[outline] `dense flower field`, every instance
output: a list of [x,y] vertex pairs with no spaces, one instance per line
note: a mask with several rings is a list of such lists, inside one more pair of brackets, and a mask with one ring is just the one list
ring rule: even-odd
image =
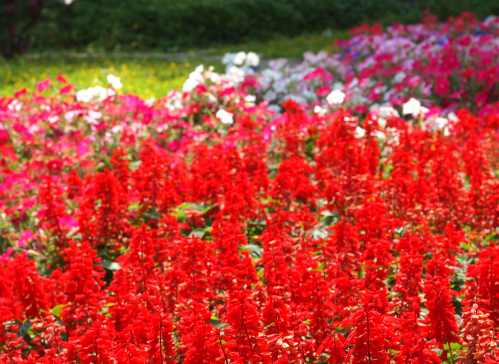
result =
[[388,105],[401,105],[411,96],[423,101],[427,107],[437,107],[446,113],[464,107],[487,112],[497,112],[499,97],[497,82],[499,75],[499,66],[496,60],[499,49],[499,20],[492,16],[479,22],[470,14],[465,13],[461,17],[442,24],[428,13],[423,23],[409,26],[395,25],[382,32],[381,26],[363,26],[352,30],[353,35],[349,40],[337,42],[338,52],[331,54],[324,52],[318,54],[306,53],[302,64],[293,67],[287,64],[287,60],[281,59],[270,62],[270,67],[254,77],[252,83],[248,81],[242,86],[248,88],[261,98],[278,105],[291,97],[299,103],[305,102],[324,107],[327,95],[334,90],[340,90],[346,94],[345,105],[359,112]]
[[62,77],[39,82],[35,91],[20,90],[14,97],[0,97],[0,323],[0,363],[351,363],[499,363],[499,158],[499,66],[499,22],[492,17],[481,23],[467,14],[439,25],[428,15],[423,23],[412,27],[394,26],[384,33],[376,27],[363,27],[342,45],[341,54],[308,56],[300,71],[274,61],[272,68],[260,70],[256,53],[226,55],[227,72],[224,76],[200,65],[180,89],[157,101],[120,93],[121,79],[109,74],[109,86],[77,90]]

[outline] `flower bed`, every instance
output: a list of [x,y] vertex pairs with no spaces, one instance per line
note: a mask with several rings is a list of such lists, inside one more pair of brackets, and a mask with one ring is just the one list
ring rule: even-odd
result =
[[[463,84],[459,99],[439,94],[438,77],[449,77],[440,68],[424,70],[413,88],[408,83],[417,70],[394,60],[385,79],[378,47],[390,44],[390,34],[353,36],[342,48],[356,46],[364,52],[362,40],[378,45],[356,59],[324,54],[314,59],[331,65],[296,71],[257,70],[258,57],[252,53],[227,56],[228,72],[223,76],[201,66],[192,73],[183,88],[157,100],[120,94],[121,80],[108,76],[109,86],[75,91],[62,76],[38,83],[36,92],[19,91],[14,97],[0,98],[0,218],[2,254],[0,264],[0,359],[7,363],[436,363],[496,363],[499,320],[499,250],[497,246],[499,221],[499,116],[496,112],[497,87],[478,77],[480,69],[471,69],[478,85]],[[410,38],[423,33],[425,40],[412,41],[417,49],[436,42],[428,32],[463,31],[456,39],[434,48],[435,55],[453,49],[468,36],[478,48],[465,68],[495,54],[497,37],[471,35],[472,19],[465,17],[443,26],[428,22],[413,28],[388,30]],[[294,80],[284,82],[284,102],[277,108],[278,97],[263,101],[270,89],[264,83],[273,72],[281,72],[278,80]],[[377,76],[386,88],[379,98],[370,99]],[[494,33],[495,20],[476,25]],[[415,62],[417,51],[397,43]],[[458,85],[466,78],[453,69]],[[363,97],[356,102],[354,89]]]
[[285,59],[270,62],[270,66],[243,86],[264,100],[277,105],[290,98],[300,103],[306,102],[313,105],[325,106],[327,96],[334,90],[339,90],[346,94],[345,106],[360,113],[383,106],[401,106],[410,96],[419,99],[428,107],[438,107],[445,113],[453,112],[462,107],[479,110],[483,113],[497,112],[499,68],[496,60],[499,55],[499,18],[490,17],[483,21],[477,21],[472,14],[465,13],[459,17],[440,24],[428,13],[421,24],[404,26],[399,24],[389,27],[384,33],[378,25],[360,27],[352,30],[353,35],[349,40],[336,42],[339,49],[336,53],[305,54],[303,63],[298,66],[288,66]]

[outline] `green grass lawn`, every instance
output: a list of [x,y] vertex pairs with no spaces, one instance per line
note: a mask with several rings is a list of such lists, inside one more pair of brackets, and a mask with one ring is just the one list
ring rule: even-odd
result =
[[218,47],[212,50],[208,50],[208,54],[223,54],[227,52],[246,51],[252,51],[257,53],[262,57],[266,59],[282,58],[301,58],[304,52],[309,51],[316,53],[323,50],[329,51],[333,50],[334,43],[338,39],[347,39],[351,34],[347,31],[333,31],[322,34],[304,35],[297,37],[275,39],[263,42],[254,41],[239,45]]
[[322,35],[314,35],[277,39],[264,42],[252,42],[245,44],[219,47],[200,51],[193,51],[178,55],[173,55],[162,58],[145,57],[141,58],[119,58],[112,55],[77,58],[54,54],[46,54],[35,57],[21,57],[15,60],[7,62],[0,59],[0,96],[10,96],[16,91],[26,87],[31,90],[35,87],[36,82],[49,78],[53,79],[60,74],[67,78],[78,89],[99,85],[107,85],[106,76],[111,73],[122,78],[123,86],[122,92],[138,94],[144,98],[164,96],[170,90],[181,87],[191,71],[199,64],[213,65],[218,72],[222,72],[224,68],[220,61],[225,52],[253,51],[259,54],[263,59],[269,59],[282,57],[289,58],[300,58],[303,53],[307,51],[317,52],[323,50],[331,50],[335,40],[339,38],[346,38],[347,32],[337,32],[332,34]]
[[[121,92],[138,94],[144,98],[165,96],[168,91],[180,87],[193,69],[198,64],[195,60],[176,62],[162,59],[142,58],[118,58],[110,57],[86,58],[80,59],[60,57],[44,57],[38,58],[23,58],[7,63],[0,64],[0,95],[12,95],[15,91],[23,88],[34,89],[36,82],[48,78],[54,78],[61,74],[78,89],[87,88],[91,86],[107,85],[106,77],[110,74],[121,77],[123,85]],[[220,66],[220,71],[224,68]]]

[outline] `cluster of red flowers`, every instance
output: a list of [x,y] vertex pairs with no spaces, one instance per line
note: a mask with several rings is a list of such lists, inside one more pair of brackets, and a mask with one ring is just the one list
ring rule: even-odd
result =
[[[96,159],[94,171],[85,173],[77,169],[37,176],[40,208],[37,229],[0,262],[0,363],[137,363],[351,363],[499,363],[497,347],[499,324],[499,180],[499,116],[478,117],[462,109],[448,129],[449,135],[424,129],[392,114],[382,121],[389,134],[379,139],[379,116],[370,112],[362,121],[344,109],[323,115],[309,115],[293,101],[286,101],[284,114],[275,120],[270,140],[265,120],[250,114],[237,116],[226,137],[191,143],[181,155],[165,148],[161,138],[143,138],[139,150],[132,146],[115,148],[111,158]],[[362,136],[355,132],[359,125],[366,131]],[[2,245],[9,238],[0,235]]]

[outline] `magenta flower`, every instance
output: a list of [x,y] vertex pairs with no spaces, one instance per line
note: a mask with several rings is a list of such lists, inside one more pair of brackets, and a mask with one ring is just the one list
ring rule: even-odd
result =
[[47,79],[43,81],[37,83],[37,89],[39,93],[43,93],[50,85],[51,81],[51,79]]

